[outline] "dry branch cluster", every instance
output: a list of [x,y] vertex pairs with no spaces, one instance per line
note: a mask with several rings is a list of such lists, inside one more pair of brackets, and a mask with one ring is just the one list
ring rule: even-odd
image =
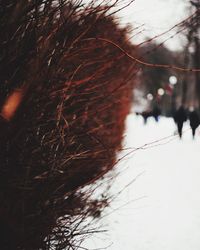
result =
[[[80,1],[70,1],[62,0],[58,1],[42,0],[29,1],[23,0],[0,0],[0,141],[0,249],[74,249],[73,244],[75,237],[69,236],[80,220],[92,214],[97,215],[96,211],[102,208],[106,200],[98,201],[91,201],[89,193],[82,193],[81,188],[88,184],[93,183],[114,166],[116,153],[120,148],[124,127],[124,120],[128,112],[135,70],[131,61],[117,48],[108,43],[90,38],[102,37],[110,40],[118,44],[129,53],[133,52],[133,47],[127,40],[128,29],[120,28],[111,15],[111,7],[104,5],[94,6],[93,1],[86,6]],[[2,110],[6,110],[5,105],[17,91],[21,93],[20,101],[11,117],[3,116]]]

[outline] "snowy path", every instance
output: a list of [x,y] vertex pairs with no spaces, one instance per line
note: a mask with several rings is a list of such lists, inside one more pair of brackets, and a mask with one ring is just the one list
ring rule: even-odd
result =
[[104,218],[104,223],[107,224],[108,233],[92,240],[87,244],[91,249],[109,246],[108,249],[113,250],[200,250],[200,157],[200,136],[197,132],[197,138],[193,141],[191,137],[191,132],[188,128],[188,124],[184,128],[185,132],[181,142],[177,136],[172,136],[175,130],[175,126],[172,119],[162,118],[157,125],[153,120],[149,120],[147,125],[143,127],[143,122],[141,118],[131,114],[127,120],[127,131],[125,139],[125,147],[135,148],[153,142],[144,149],[138,150],[120,163],[120,167],[123,171],[113,187],[114,193],[121,189],[139,175],[135,182],[122,193],[112,205],[112,209],[120,208],[112,212]]

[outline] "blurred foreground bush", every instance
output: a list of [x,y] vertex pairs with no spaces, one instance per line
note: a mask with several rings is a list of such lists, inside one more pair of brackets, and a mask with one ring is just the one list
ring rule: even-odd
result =
[[106,38],[117,44],[130,53],[135,49],[127,40],[128,29],[120,28],[111,14],[112,8],[107,5],[95,6],[91,3],[86,6],[80,1],[61,1],[39,0],[35,1],[13,0],[0,0],[0,106],[1,110],[0,127],[0,249],[76,249],[76,236],[75,231],[80,222],[89,216],[97,216],[99,210],[106,205],[106,199],[92,201],[89,192],[81,190],[85,185],[92,184],[114,166],[117,151],[120,150],[124,127],[124,121],[129,109],[132,94],[133,78],[135,71],[133,64],[118,48],[107,42],[92,39],[97,37]]

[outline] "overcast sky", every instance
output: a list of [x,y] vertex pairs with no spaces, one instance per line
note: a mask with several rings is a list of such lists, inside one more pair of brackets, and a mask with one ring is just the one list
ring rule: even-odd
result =
[[[135,34],[137,34],[133,39],[133,42],[139,42],[146,37],[149,36],[151,37],[159,34],[170,28],[187,17],[188,16],[187,9],[187,5],[190,0],[136,0],[133,4],[124,10],[120,14],[121,20],[124,24],[128,22],[135,27],[142,25],[144,26],[139,29],[143,32],[138,35],[138,29],[135,30]],[[169,40],[166,44],[170,49],[179,49],[182,43],[184,43],[184,39],[176,36],[177,37]],[[175,30],[167,34],[167,36],[160,37],[157,41],[161,42],[168,38],[176,32]]]

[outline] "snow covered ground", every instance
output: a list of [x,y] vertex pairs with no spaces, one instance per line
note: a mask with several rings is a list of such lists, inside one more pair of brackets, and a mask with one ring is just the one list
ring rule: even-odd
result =
[[112,202],[111,208],[107,210],[104,219],[103,217],[104,228],[109,231],[105,234],[100,234],[93,237],[85,243],[86,248],[93,249],[108,247],[108,250],[200,250],[200,156],[200,135],[198,130],[196,139],[192,140],[191,132],[188,124],[185,124],[183,138],[181,141],[175,133],[175,126],[173,120],[168,118],[161,118],[158,124],[153,119],[149,119],[147,125],[144,127],[142,118],[134,115],[130,114],[127,120],[127,129],[124,142],[124,147],[129,149],[122,154],[130,153],[120,162],[118,169],[121,173],[112,188],[113,195],[114,194],[126,187],[124,191]]

